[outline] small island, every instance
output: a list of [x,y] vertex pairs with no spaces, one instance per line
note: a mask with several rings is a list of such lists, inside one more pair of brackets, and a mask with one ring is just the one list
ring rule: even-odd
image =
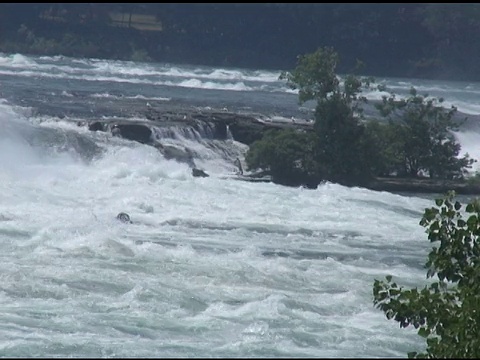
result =
[[462,194],[480,194],[480,177],[478,173],[473,176],[468,172],[476,161],[467,154],[461,156],[461,146],[452,133],[462,127],[462,120],[458,120],[456,107],[444,108],[443,100],[418,94],[414,87],[407,98],[399,98],[385,87],[380,85],[375,88],[383,92],[382,100],[375,104],[376,113],[365,115],[364,106],[368,101],[362,94],[363,89],[374,87],[374,79],[354,75],[338,76],[335,71],[340,58],[333,48],[323,47],[313,53],[299,56],[296,68],[291,72],[284,72],[281,76],[290,88],[298,90],[299,104],[309,101],[316,101],[312,131],[301,129],[272,129],[266,132],[262,139],[253,143],[246,156],[246,162],[249,169],[269,171],[274,182],[284,185],[314,188],[326,181],[340,184],[394,192],[443,193],[452,190]]
[[375,80],[349,75],[340,78],[335,72],[339,55],[331,48],[320,48],[314,53],[300,56],[296,68],[291,72],[284,72],[281,76],[291,88],[299,90],[299,102],[316,101],[313,119],[298,119],[294,121],[276,121],[267,115],[191,106],[183,104],[162,104],[161,109],[150,105],[145,111],[145,121],[111,120],[94,121],[88,124],[90,130],[110,131],[115,135],[154,146],[167,158],[187,163],[192,169],[196,169],[192,154],[188,148],[182,149],[162,144],[162,140],[153,137],[153,127],[168,128],[173,126],[191,128],[207,133],[212,139],[225,140],[229,137],[249,146],[244,161],[250,174],[238,176],[238,180],[263,182],[268,181],[287,186],[315,188],[321,183],[330,182],[353,187],[364,187],[372,190],[405,193],[445,193],[453,189],[457,194],[474,195],[480,194],[480,174],[471,175],[469,171],[476,160],[466,155],[460,156],[461,147],[452,133],[463,125],[455,107],[448,108],[442,107],[443,99],[430,98],[427,94],[419,95],[413,87],[408,98],[399,99],[384,87],[376,87],[387,95],[370,107],[368,115],[363,110],[368,101],[362,95],[362,89],[373,86]]
[[[288,130],[297,132],[314,131],[312,122],[279,122],[254,114],[241,113],[216,109],[208,109],[182,105],[168,104],[163,104],[162,107],[149,107],[144,114],[149,119],[143,122],[123,120],[97,120],[86,124],[91,131],[108,131],[115,135],[134,141],[153,146],[159,149],[167,159],[173,159],[191,165],[191,159],[186,151],[165,145],[159,145],[161,141],[152,139],[153,127],[163,127],[167,128],[173,126],[198,129],[207,128],[211,130],[212,138],[218,140],[227,140],[227,129],[234,140],[250,146],[256,142],[261,140],[265,134],[271,131]],[[449,190],[454,190],[457,194],[474,195],[480,194],[480,182],[470,181],[466,179],[447,180],[422,177],[415,178],[392,176],[390,177],[375,177],[363,186],[372,190],[400,193],[445,193]],[[252,182],[272,182],[271,172],[267,170],[233,177],[233,179]]]

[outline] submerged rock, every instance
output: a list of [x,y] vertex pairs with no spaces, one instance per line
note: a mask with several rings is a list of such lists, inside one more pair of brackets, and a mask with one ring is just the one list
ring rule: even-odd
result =
[[192,176],[197,177],[209,177],[209,176],[206,172],[202,170],[197,168],[193,168],[192,171]]
[[120,212],[117,216],[116,218],[120,221],[124,223],[132,223],[131,219],[130,221],[130,217],[127,213],[123,212]]
[[94,122],[93,122],[88,125],[88,129],[91,131],[105,131],[105,124],[101,122],[97,121],[96,121]]
[[135,141],[139,142],[143,144],[150,144],[151,142],[152,131],[149,126],[141,124],[116,124],[114,128],[119,130],[117,134],[126,139]]

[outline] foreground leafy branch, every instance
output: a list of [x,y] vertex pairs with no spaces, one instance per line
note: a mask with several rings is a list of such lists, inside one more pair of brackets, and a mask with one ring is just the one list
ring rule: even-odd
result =
[[392,276],[387,276],[385,281],[375,280],[373,285],[374,305],[383,311],[388,319],[395,319],[402,329],[411,325],[418,329],[418,334],[426,339],[427,348],[424,353],[411,352],[407,355],[411,358],[480,358],[480,246],[479,242],[480,228],[480,201],[476,199],[469,203],[463,212],[461,203],[454,200],[455,192],[450,192],[442,199],[436,199],[436,207],[426,209],[419,225],[426,228],[429,240],[434,245],[426,261],[427,278],[437,277],[435,281],[420,290],[416,288],[407,290],[392,281]]

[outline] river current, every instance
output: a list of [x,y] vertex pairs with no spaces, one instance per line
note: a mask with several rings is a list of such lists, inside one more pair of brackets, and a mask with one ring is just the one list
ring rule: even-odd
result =
[[[169,142],[195,149],[198,163],[212,176],[205,178],[192,178],[188,165],[165,159],[155,148],[115,137],[108,133],[92,132],[80,124],[89,119],[118,119],[143,120],[146,107],[172,103],[263,113],[278,121],[311,116],[310,108],[297,105],[297,95],[277,79],[281,72],[59,57],[40,57],[0,53],[0,356],[9,357],[405,357],[408,351],[421,351],[425,344],[412,328],[402,329],[372,305],[372,282],[391,273],[399,284],[412,287],[426,284],[424,264],[430,246],[423,228],[418,224],[425,208],[433,205],[432,196],[400,195],[326,183],[313,190],[231,180],[235,168],[233,160],[248,148],[230,138],[218,146],[230,149],[229,157],[215,151],[202,139],[176,137]],[[399,94],[406,94],[411,86],[431,95],[441,97],[467,115],[480,115],[480,84],[409,79],[376,79]],[[479,132],[475,122],[456,134],[463,148],[474,158],[480,159]],[[130,214],[133,224],[122,224],[114,218],[122,210]],[[370,91],[367,97],[380,100],[382,92]]]

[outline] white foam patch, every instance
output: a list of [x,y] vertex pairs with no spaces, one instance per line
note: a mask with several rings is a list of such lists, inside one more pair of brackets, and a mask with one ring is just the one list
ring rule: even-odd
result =
[[155,101],[170,101],[171,99],[172,98],[162,97],[149,97],[142,95],[129,96],[125,96],[121,95],[121,96],[111,94],[107,92],[103,93],[97,93],[90,95],[91,97],[98,98],[102,98],[123,99],[137,99]]
[[455,132],[454,134],[461,146],[461,153],[458,155],[462,156],[467,153],[472,158],[478,160],[475,162],[470,170],[470,173],[475,173],[476,171],[480,171],[480,133],[476,132]]

